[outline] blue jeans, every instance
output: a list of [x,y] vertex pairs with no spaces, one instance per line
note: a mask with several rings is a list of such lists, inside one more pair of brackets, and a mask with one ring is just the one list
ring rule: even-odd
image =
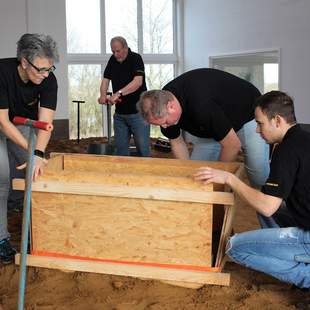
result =
[[[19,146],[14,143],[10,140],[0,131],[0,240],[4,239],[9,237],[7,226],[7,211],[8,199],[10,200],[11,204],[18,208],[22,207],[23,201],[23,191],[12,191],[11,186],[11,179],[14,177],[19,177],[24,178],[24,170],[17,172],[15,166],[26,162],[27,158],[27,151],[23,149]],[[27,138],[29,134],[29,127],[21,126],[17,126],[17,127],[23,135],[23,136]],[[9,163],[9,157],[10,159],[10,166]]]
[[226,254],[235,262],[250,268],[270,275],[282,281],[293,284],[301,288],[310,288],[310,232],[296,227],[289,227],[287,228],[273,228],[257,230],[234,235],[229,241],[227,245]]
[[129,143],[132,134],[136,147],[139,156],[146,157],[150,157],[150,126],[144,121],[139,113],[133,114],[119,114],[115,113],[113,117],[114,121],[114,130],[116,150],[116,155],[123,156],[129,156]]
[[[237,133],[242,145],[242,150],[244,154],[244,162],[246,171],[251,185],[256,188],[260,188],[265,182],[269,174],[269,146],[260,136],[256,131],[256,123],[254,119],[244,125]],[[219,160],[221,149],[221,145],[213,139],[201,138],[195,137],[186,133],[184,138],[188,141],[188,136],[194,145],[193,151],[191,155],[191,160],[202,160],[215,161]]]

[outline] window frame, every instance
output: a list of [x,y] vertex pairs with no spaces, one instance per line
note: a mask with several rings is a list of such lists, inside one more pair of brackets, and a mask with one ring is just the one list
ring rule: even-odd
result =
[[[278,89],[281,89],[281,52],[281,48],[277,47],[278,48],[269,48],[256,50],[246,51],[242,51],[233,53],[221,54],[217,55],[209,56],[209,68],[216,68],[216,62],[219,60],[225,61],[231,59],[239,59],[241,65],[244,59],[251,58],[252,56],[253,60],[246,60],[243,64],[249,68],[253,65],[262,65],[268,63],[278,63]],[[237,65],[234,63],[229,64],[232,66]]]

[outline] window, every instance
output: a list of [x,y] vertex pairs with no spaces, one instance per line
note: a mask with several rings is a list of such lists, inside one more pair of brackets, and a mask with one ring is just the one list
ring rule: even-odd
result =
[[[173,73],[174,72],[173,68],[173,64],[146,64],[145,67],[147,89],[160,89],[166,84],[174,78]],[[151,125],[151,137],[161,137],[162,135],[161,131],[159,126],[157,126]]]
[[160,54],[167,53],[173,53],[173,25],[172,21],[173,17],[172,10],[172,1],[162,0],[143,0],[143,53],[156,53]]
[[80,138],[88,137],[93,135],[97,136],[101,136],[103,132],[103,115],[102,111],[103,107],[97,103],[98,94],[98,90],[100,86],[101,76],[101,65],[69,65],[68,69],[69,81],[69,101],[71,104],[69,111],[69,131],[71,139],[77,139],[77,125],[78,121],[77,116],[78,115],[77,108],[77,103],[72,102],[75,100],[83,100],[86,102],[80,104]]
[[130,48],[134,51],[138,51],[138,40],[137,17],[137,0],[105,0],[106,32],[106,53],[111,53],[110,47],[109,43],[112,38],[117,35],[123,36],[126,40]]
[[[78,0],[66,0],[67,32],[68,69],[69,87],[69,97],[70,137],[76,137],[77,129],[77,106],[71,100],[83,100],[87,102],[81,105],[80,138],[107,135],[106,116],[105,110],[97,102],[102,75],[105,67],[111,55],[110,44],[111,38],[119,35],[125,37],[130,48],[141,55],[145,63],[146,79],[148,89],[161,88],[175,76],[175,72],[181,71],[179,67],[179,55],[176,32],[177,24],[177,0]],[[151,129],[151,135],[159,136],[159,127]]]
[[67,49],[68,53],[101,53],[100,42],[100,35],[100,0],[90,0],[86,1],[82,0],[66,0],[66,11],[68,14],[66,15],[67,37]]
[[280,52],[279,50],[272,50],[270,51],[264,51],[249,53],[230,55],[210,57],[210,67],[226,71],[244,79],[252,83],[259,89],[261,93],[265,93],[271,90],[279,90],[279,74]]

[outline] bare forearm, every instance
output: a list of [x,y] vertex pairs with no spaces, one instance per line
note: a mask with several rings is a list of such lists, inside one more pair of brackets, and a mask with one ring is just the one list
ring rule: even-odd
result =
[[40,150],[44,152],[45,151],[50,139],[51,135],[51,133],[43,130],[39,130],[38,133],[37,138],[37,142],[35,148],[36,149]]
[[[36,145],[36,149],[43,151],[45,151],[46,148],[51,136],[51,132],[50,132],[43,130],[39,130],[38,132]],[[45,122],[52,124],[53,123],[54,113],[56,113],[52,110],[45,108],[40,108],[39,111],[39,120]]]
[[0,127],[2,132],[11,140],[16,144],[20,146],[24,149],[27,149],[28,145],[27,141],[21,133],[16,127],[14,124],[9,121],[2,122]]
[[227,161],[225,162],[235,161],[239,152],[241,148],[241,143],[239,138],[233,128],[232,128],[224,138],[219,142],[221,145],[220,161]]
[[105,97],[106,96],[109,85],[109,80],[107,79],[103,79],[100,86],[100,95]]
[[236,161],[239,152],[239,148],[235,147],[229,148],[222,147],[219,158],[219,160],[225,162],[229,162]]
[[268,217],[272,215],[279,207],[282,201],[280,198],[267,195],[257,190],[252,188],[243,182],[237,177],[234,175],[229,173],[229,175],[226,182],[233,190],[236,193],[246,202],[250,205],[258,212]]
[[141,86],[143,81],[143,77],[141,76],[137,76],[139,77],[136,77],[129,83],[124,87],[121,88],[123,89],[119,89],[123,92],[122,93],[124,96],[132,93],[136,91]]
[[172,139],[170,140],[172,151],[174,155],[175,158],[180,159],[188,160],[190,158],[189,156],[189,152],[187,146],[185,142],[182,138],[178,138],[176,139]]

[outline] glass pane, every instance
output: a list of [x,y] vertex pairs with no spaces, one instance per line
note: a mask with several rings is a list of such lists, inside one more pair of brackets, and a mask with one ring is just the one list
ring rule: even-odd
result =
[[153,89],[160,89],[164,86],[170,81],[174,78],[174,65],[172,64],[145,64],[145,71],[147,88],[150,90]]
[[268,92],[272,90],[278,90],[279,88],[279,66],[276,62],[276,64],[272,64],[271,63],[267,64],[264,64],[264,91],[265,93]]
[[172,0],[143,0],[143,53],[173,53],[173,19]]
[[69,89],[69,129],[70,139],[77,139],[78,127],[77,125],[78,121],[77,117],[78,109],[78,104],[71,101],[76,100],[82,100],[86,102],[80,104],[80,138],[95,137],[103,137],[103,123],[102,106],[98,104],[97,100],[99,96],[99,92],[101,80],[101,65],[68,65]]
[[244,54],[219,57],[211,57],[213,68],[221,70],[226,71],[250,82],[254,85],[259,89],[262,94],[272,89],[278,89],[279,85],[278,70],[279,63],[279,58],[278,51],[267,51],[265,52],[259,52],[251,54]]
[[90,0],[86,1],[82,0],[66,0],[66,15],[67,37],[67,49],[68,53],[100,53],[101,49],[100,18],[100,0]]
[[110,41],[113,37],[118,36],[123,36],[126,40],[129,46],[133,51],[137,52],[138,48],[137,39],[137,0],[105,0],[105,9],[106,31],[106,52],[111,53],[110,45]]
[[[174,78],[174,65],[172,64],[146,64],[145,66],[146,80],[148,90],[155,89],[160,89],[164,86],[170,81]],[[163,137],[160,130],[160,127],[151,125],[151,137]]]

